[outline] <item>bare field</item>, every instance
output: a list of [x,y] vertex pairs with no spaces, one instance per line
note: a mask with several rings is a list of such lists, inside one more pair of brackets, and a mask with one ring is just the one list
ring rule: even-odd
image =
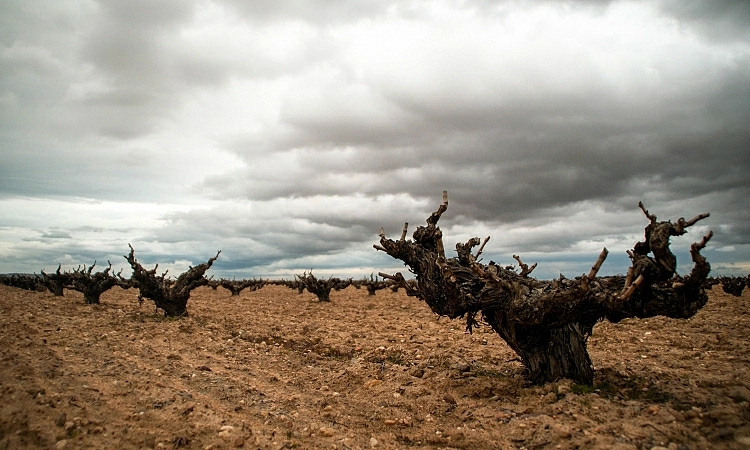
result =
[[81,294],[66,290],[64,297],[0,286],[0,449],[46,448],[95,449],[187,448],[413,449],[650,449],[656,446],[674,449],[750,449],[750,314],[750,293],[736,299],[715,288],[706,307],[690,320],[650,319],[598,324],[588,344],[596,370],[594,387],[578,386],[565,380],[541,386],[528,386],[516,356],[487,325],[470,335],[464,333],[464,322],[438,318],[419,300],[385,289],[373,296],[352,287],[331,294],[331,303],[318,303],[314,295],[272,285],[234,297],[225,289],[198,288],[187,303],[190,316],[172,321],[156,313],[152,302],[137,303],[137,290],[112,289],[101,296],[102,305],[86,305]]

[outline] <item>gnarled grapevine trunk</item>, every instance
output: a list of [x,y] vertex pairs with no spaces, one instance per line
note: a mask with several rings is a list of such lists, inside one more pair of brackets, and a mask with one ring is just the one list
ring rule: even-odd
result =
[[746,277],[720,277],[714,282],[717,284],[721,284],[724,292],[737,297],[741,296],[743,291],[746,286],[750,286],[750,274]]
[[360,289],[363,285],[367,289],[368,295],[372,296],[376,295],[377,290],[378,291],[395,285],[389,280],[380,280],[378,277],[371,274],[369,279],[366,277],[360,280],[355,280],[351,283],[355,288]]
[[239,296],[242,291],[247,288],[253,288],[250,290],[255,290],[263,285],[263,281],[261,279],[260,281],[247,279],[243,280],[232,280],[221,278],[218,284],[226,289],[230,291],[232,296]]
[[192,290],[208,284],[208,280],[203,276],[218,257],[221,251],[217,252],[216,256],[209,259],[206,263],[202,263],[195,267],[191,267],[188,271],[183,273],[176,280],[166,279],[166,272],[160,276],[156,275],[157,264],[151,271],[147,270],[135,259],[133,247],[129,245],[130,249],[129,255],[124,256],[133,269],[132,277],[140,291],[140,299],[148,298],[154,301],[157,307],[163,310],[166,316],[173,317],[187,316],[186,306]]
[[[633,262],[627,277],[596,277],[608,253],[604,248],[589,273],[573,279],[562,278],[552,281],[539,281],[528,276],[535,266],[530,268],[514,255],[521,268],[520,274],[511,267],[503,268],[491,262],[486,265],[480,262],[479,255],[489,239],[473,238],[466,243],[456,245],[457,258],[446,258],[440,229],[436,224],[449,205],[444,191],[443,203],[427,220],[427,226],[418,227],[413,234],[413,240],[406,240],[407,225],[398,240],[387,239],[381,228],[380,244],[374,247],[404,262],[415,275],[416,282],[408,283],[401,274],[379,274],[395,281],[406,290],[407,294],[424,300],[435,313],[453,318],[466,318],[468,331],[479,324],[475,316],[479,313],[521,358],[533,383],[541,383],[566,377],[587,385],[593,383],[593,370],[586,344],[596,322],[605,318],[615,323],[627,317],[647,317],[662,315],[674,318],[686,318],[695,314],[707,301],[705,289],[710,266],[700,252],[712,235],[711,233],[690,248],[694,267],[689,276],[681,277],[675,273],[676,259],[669,249],[669,237],[685,234],[687,227],[709,215],[703,214],[689,221],[659,222],[640,205],[651,223],[646,227],[644,242],[638,242],[629,254]],[[472,255],[472,249],[481,244],[480,248]]]
[[70,287],[73,289],[82,293],[87,304],[99,304],[101,294],[106,291],[119,284],[118,277],[108,274],[112,267],[110,262],[108,267],[104,270],[96,273],[92,275],[92,271],[96,264],[96,261],[88,269],[84,268],[76,270],[70,275]]
[[315,277],[312,272],[308,273],[306,272],[301,276],[296,276],[296,277],[300,284],[299,292],[306,288],[310,292],[316,295],[320,302],[330,302],[330,293],[332,289],[339,290],[344,289],[353,283],[351,279],[343,280],[338,278],[320,279]]
[[61,265],[59,265],[55,273],[49,274],[45,273],[43,269],[41,272],[43,285],[52,293],[56,296],[64,296],[64,288],[70,283],[70,274],[66,272],[61,272]]

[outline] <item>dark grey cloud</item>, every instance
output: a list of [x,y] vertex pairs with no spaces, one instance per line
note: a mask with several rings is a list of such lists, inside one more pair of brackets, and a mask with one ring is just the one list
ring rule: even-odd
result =
[[746,42],[750,37],[750,4],[742,0],[719,0],[713,1],[689,0],[684,1],[674,0],[663,0],[661,3],[663,12],[674,16],[687,27],[694,29],[713,41]]
[[[259,199],[289,196],[340,195],[355,190],[364,194],[408,192],[425,199],[447,187],[465,208],[474,208],[473,216],[485,220],[515,217],[511,214],[589,199],[610,199],[659,188],[676,199],[742,187],[749,163],[746,150],[750,134],[744,124],[750,117],[747,89],[749,81],[732,73],[703,83],[707,92],[696,94],[687,90],[663,99],[649,100],[618,99],[612,92],[581,92],[578,99],[550,98],[538,107],[530,98],[529,105],[514,116],[515,104],[469,111],[436,106],[414,113],[404,122],[417,124],[407,134],[397,116],[381,135],[370,131],[368,122],[349,117],[343,121],[323,121],[314,112],[307,123],[301,119],[292,122],[294,140],[280,135],[279,146],[291,146],[287,151],[272,157],[280,166],[271,169],[268,162],[251,151],[248,158],[251,167],[234,175],[238,178],[214,177],[206,183],[219,189],[220,195],[236,195]],[[390,146],[381,136],[393,137]],[[244,178],[247,187],[238,189]]]
[[[371,248],[382,225],[389,235],[398,235],[405,220],[413,231],[436,208],[442,191],[448,189],[452,205],[442,220],[448,246],[477,235],[493,235],[485,256],[512,265],[511,254],[520,252],[544,264],[540,276],[576,273],[605,245],[614,247],[609,272],[619,272],[626,262],[623,252],[641,235],[645,220],[636,205],[640,199],[662,219],[712,212],[711,218],[674,245],[683,251],[710,226],[716,233],[708,252],[722,271],[750,270],[748,159],[750,111],[750,14],[745,2],[506,1],[422,2],[269,2],[144,0],[126,3],[105,1],[65,5],[9,1],[0,6],[0,219],[0,259],[25,261],[33,268],[46,259],[73,266],[126,252],[129,241],[146,262],[179,269],[205,260],[222,249],[215,273],[277,274],[307,268],[359,273],[400,266]],[[33,211],[34,205],[50,209],[46,217]]]
[[124,3],[115,1],[101,1],[97,3],[98,9],[93,21],[82,31],[85,35],[80,46],[79,56],[82,62],[91,64],[96,72],[95,77],[75,91],[71,99],[76,111],[80,116],[77,122],[84,122],[95,128],[95,132],[116,138],[131,138],[150,133],[156,129],[159,118],[168,114],[170,107],[176,106],[176,91],[179,87],[179,80],[175,80],[172,71],[173,58],[169,52],[171,43],[178,38],[180,28],[190,23],[195,5],[191,2],[160,0],[153,2],[140,1]]
[[41,238],[44,239],[71,239],[72,237],[68,232],[57,230],[49,230],[51,231],[44,232],[41,234]]

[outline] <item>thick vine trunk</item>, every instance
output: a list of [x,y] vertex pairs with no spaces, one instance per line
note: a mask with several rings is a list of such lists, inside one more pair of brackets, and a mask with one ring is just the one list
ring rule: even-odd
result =
[[[400,273],[393,275],[379,273],[383,277],[392,279],[410,295],[424,300],[435,313],[453,318],[466,318],[468,331],[477,326],[476,314],[480,314],[520,357],[528,371],[531,382],[542,383],[566,377],[585,384],[593,383],[593,370],[586,344],[596,322],[605,318],[615,323],[627,317],[649,317],[660,315],[675,318],[687,318],[695,314],[708,301],[705,290],[710,266],[700,252],[711,237],[711,233],[690,247],[694,266],[689,276],[681,277],[675,273],[676,259],[669,249],[669,237],[684,234],[687,227],[709,215],[704,213],[689,221],[659,222],[639,205],[651,222],[646,228],[644,241],[637,243],[629,253],[633,262],[628,277],[595,277],[608,252],[604,249],[588,274],[571,280],[538,281],[528,276],[535,266],[530,268],[514,255],[522,270],[518,274],[512,266],[504,268],[493,263],[482,264],[478,258],[489,238],[481,242],[477,237],[456,246],[457,258],[445,258],[441,230],[437,226],[438,219],[447,209],[447,192],[442,204],[427,220],[427,225],[416,229],[411,240],[406,240],[406,225],[399,240],[387,239],[382,228],[380,244],[374,247],[404,262],[415,275],[415,282],[407,282]],[[471,249],[481,244],[475,255]]]
[[377,291],[393,286],[393,283],[388,280],[381,280],[371,274],[369,278],[366,277],[360,280],[352,281],[352,285],[359,289],[363,286],[366,288],[369,296],[375,296]]
[[220,250],[215,256],[182,274],[176,280],[166,279],[166,272],[160,276],[155,275],[158,264],[152,270],[148,271],[135,259],[133,247],[129,245],[131,251],[125,257],[133,269],[132,277],[140,291],[140,299],[148,298],[154,301],[157,308],[162,309],[167,317],[178,317],[187,316],[187,304],[192,290],[208,284],[208,280],[203,276],[219,256]]
[[222,278],[219,282],[219,285],[230,291],[231,296],[239,296],[242,290],[244,290],[252,284],[247,282],[248,280],[243,281],[231,280],[226,279]]
[[55,296],[64,296],[64,288],[69,284],[69,274],[65,272],[61,272],[61,265],[59,265],[55,273],[49,274],[45,273],[43,269],[41,272],[42,276],[42,282],[47,289]]
[[741,296],[743,291],[746,286],[750,286],[750,275],[747,277],[720,277],[717,281],[717,283],[720,283],[724,292],[737,297]]
[[118,278],[109,274],[111,267],[111,263],[104,271],[98,272],[92,275],[92,271],[97,262],[94,262],[87,271],[85,268],[74,271],[70,276],[70,288],[82,293],[87,304],[100,304],[100,295],[120,283]]
[[300,294],[304,288],[306,289],[311,293],[315,294],[320,302],[330,302],[330,292],[333,288],[333,285],[328,280],[318,279],[311,273],[306,273],[298,277],[298,281],[301,283],[298,287]]
[[303,289],[307,289],[311,293],[315,294],[320,302],[330,302],[330,293],[332,289],[339,290],[343,289],[352,284],[352,279],[342,280],[338,278],[320,279],[316,278],[311,272],[309,273],[305,272],[302,276],[297,276],[297,280],[299,281],[299,292],[301,293]]
[[528,327],[506,320],[502,313],[497,312],[485,314],[485,320],[506,342],[519,356],[529,372],[529,379],[536,384],[552,381],[562,378],[568,378],[584,384],[593,384],[594,371],[591,360],[587,351],[586,342],[591,333],[591,328],[577,323],[570,323],[558,328],[547,328],[543,326],[534,326]]

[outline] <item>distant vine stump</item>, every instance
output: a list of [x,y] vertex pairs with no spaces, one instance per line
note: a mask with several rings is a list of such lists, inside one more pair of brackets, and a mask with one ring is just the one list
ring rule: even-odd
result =
[[204,276],[205,272],[210,268],[219,255],[221,251],[217,252],[216,256],[209,259],[206,263],[202,263],[195,267],[190,267],[188,271],[183,273],[175,281],[166,277],[166,271],[161,275],[155,275],[158,264],[151,270],[147,270],[135,259],[133,247],[129,243],[130,251],[129,255],[124,256],[131,266],[133,270],[132,278],[139,290],[141,298],[147,298],[153,300],[158,308],[162,309],[167,317],[173,317],[187,316],[186,306],[192,290],[208,284],[208,280]]
[[263,280],[248,279],[242,280],[229,280],[223,278],[219,280],[218,286],[219,285],[230,291],[232,296],[239,296],[244,289],[251,288],[252,291],[256,290],[263,286],[264,283]]
[[87,304],[99,304],[101,294],[115,286],[120,284],[118,277],[109,274],[112,267],[110,262],[108,267],[103,271],[91,274],[96,262],[88,268],[76,269],[70,275],[70,288],[82,293]]
[[736,297],[740,297],[743,291],[746,286],[750,286],[750,275],[747,277],[719,277],[718,281],[722,286],[722,290],[727,293]]
[[41,272],[42,276],[42,284],[55,296],[64,296],[64,288],[70,283],[70,274],[61,271],[61,265],[58,265],[56,272],[52,274],[45,273],[43,269]]
[[374,296],[378,290],[387,289],[385,288],[396,286],[391,280],[380,280],[378,277],[371,274],[369,278],[366,277],[361,280],[351,282],[358,290],[362,285],[366,288],[369,296]]
[[338,278],[319,279],[314,276],[311,271],[310,273],[305,272],[302,276],[296,276],[299,283],[301,283],[302,288],[299,290],[305,289],[314,294],[315,294],[320,302],[330,302],[330,293],[332,289],[339,290],[343,289],[352,284],[352,279],[342,280]]
[[[712,235],[710,231],[700,242],[692,244],[690,251],[694,265],[689,276],[676,275],[676,259],[669,248],[669,237],[683,235],[688,227],[710,215],[702,214],[688,221],[682,218],[675,222],[659,222],[640,203],[639,206],[650,221],[645,230],[645,239],[628,252],[633,262],[627,276],[597,277],[598,272],[608,253],[606,249],[602,251],[589,272],[572,280],[561,277],[553,281],[540,281],[528,276],[536,265],[529,267],[514,255],[522,271],[518,273],[510,266],[504,268],[492,262],[485,265],[478,259],[488,239],[473,238],[464,244],[456,244],[457,257],[447,258],[444,249],[442,232],[436,224],[448,206],[447,192],[443,192],[443,203],[427,220],[427,225],[416,228],[412,240],[405,239],[405,231],[397,241],[386,238],[384,230],[380,231],[380,244],[373,247],[404,262],[415,275],[415,280],[408,281],[400,274],[378,274],[392,280],[405,289],[408,295],[420,298],[438,315],[466,319],[468,332],[479,325],[475,315],[480,314],[520,357],[532,382],[539,384],[567,377],[578,383],[592,385],[594,372],[586,344],[595,324],[603,318],[615,323],[630,317],[644,318],[661,315],[673,318],[687,318],[693,316],[707,301],[707,277],[711,266],[700,253]],[[475,254],[471,250],[482,243]]]
[[39,291],[46,291],[47,289],[43,284],[41,276],[25,274],[12,274],[10,275],[0,275],[0,283],[9,286],[26,290]]

